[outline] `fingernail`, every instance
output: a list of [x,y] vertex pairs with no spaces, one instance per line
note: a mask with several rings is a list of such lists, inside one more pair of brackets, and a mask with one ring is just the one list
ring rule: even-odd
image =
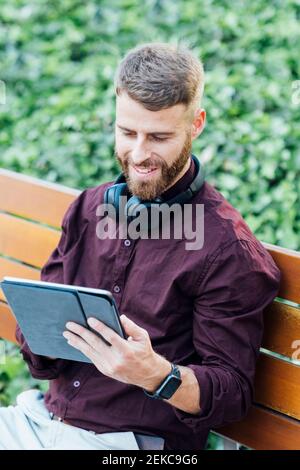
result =
[[97,326],[97,320],[95,318],[91,317],[92,318],[88,318],[88,324],[93,327]]

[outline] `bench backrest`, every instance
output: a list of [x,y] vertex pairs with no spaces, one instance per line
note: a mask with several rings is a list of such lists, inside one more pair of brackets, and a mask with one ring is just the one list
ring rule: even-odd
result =
[[217,432],[254,449],[300,449],[300,359],[300,329],[300,253],[295,251],[264,243],[280,270],[282,278],[278,297],[264,310],[264,333],[261,351],[257,366],[256,372],[254,405],[244,420],[215,430]]
[[[262,348],[257,367],[255,390],[255,403],[247,417],[241,422],[217,429],[215,431],[255,449],[287,449],[300,448],[300,365],[291,362],[292,355],[300,348],[300,265],[300,253],[295,251],[264,243],[282,273],[282,279],[279,296],[264,312],[265,324]],[[1,169],[0,174],[0,280],[6,275],[35,279],[39,279],[41,268],[57,244],[60,236],[61,221],[68,206],[80,192],[57,184],[47,183],[38,179]],[[14,341],[15,321],[0,289],[0,337]]]
[[[0,280],[5,276],[13,276],[36,280],[40,278],[40,270],[59,241],[62,218],[69,204],[73,201],[80,191],[44,181],[0,168]],[[0,337],[10,340],[15,341],[14,331],[15,327],[15,320],[5,302],[4,294],[0,288]]]

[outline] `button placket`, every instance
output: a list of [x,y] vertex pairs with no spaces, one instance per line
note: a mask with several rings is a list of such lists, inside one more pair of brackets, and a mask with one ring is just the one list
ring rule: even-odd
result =
[[125,276],[126,269],[127,269],[130,257],[135,245],[135,240],[131,240],[127,238],[121,242],[119,250],[119,254],[116,260],[113,272],[112,280],[113,284],[112,291],[115,295],[116,293],[115,300],[118,308],[120,308],[121,301],[121,297],[124,290]]

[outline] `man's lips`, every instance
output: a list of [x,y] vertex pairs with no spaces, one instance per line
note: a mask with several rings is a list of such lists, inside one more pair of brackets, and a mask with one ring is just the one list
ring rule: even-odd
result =
[[133,165],[132,166],[136,174],[144,176],[154,175],[159,169],[158,167],[153,167],[149,169],[150,168],[140,168]]

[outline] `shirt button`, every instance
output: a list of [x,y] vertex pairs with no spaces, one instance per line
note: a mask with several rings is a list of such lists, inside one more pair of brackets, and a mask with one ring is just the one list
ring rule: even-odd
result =
[[125,246],[130,246],[131,245],[131,241],[127,239],[124,241]]
[[120,291],[120,287],[117,285],[113,287],[115,288],[113,289],[115,293],[119,293]]
[[80,386],[80,381],[76,380],[78,381],[74,381],[73,386],[77,388]]

